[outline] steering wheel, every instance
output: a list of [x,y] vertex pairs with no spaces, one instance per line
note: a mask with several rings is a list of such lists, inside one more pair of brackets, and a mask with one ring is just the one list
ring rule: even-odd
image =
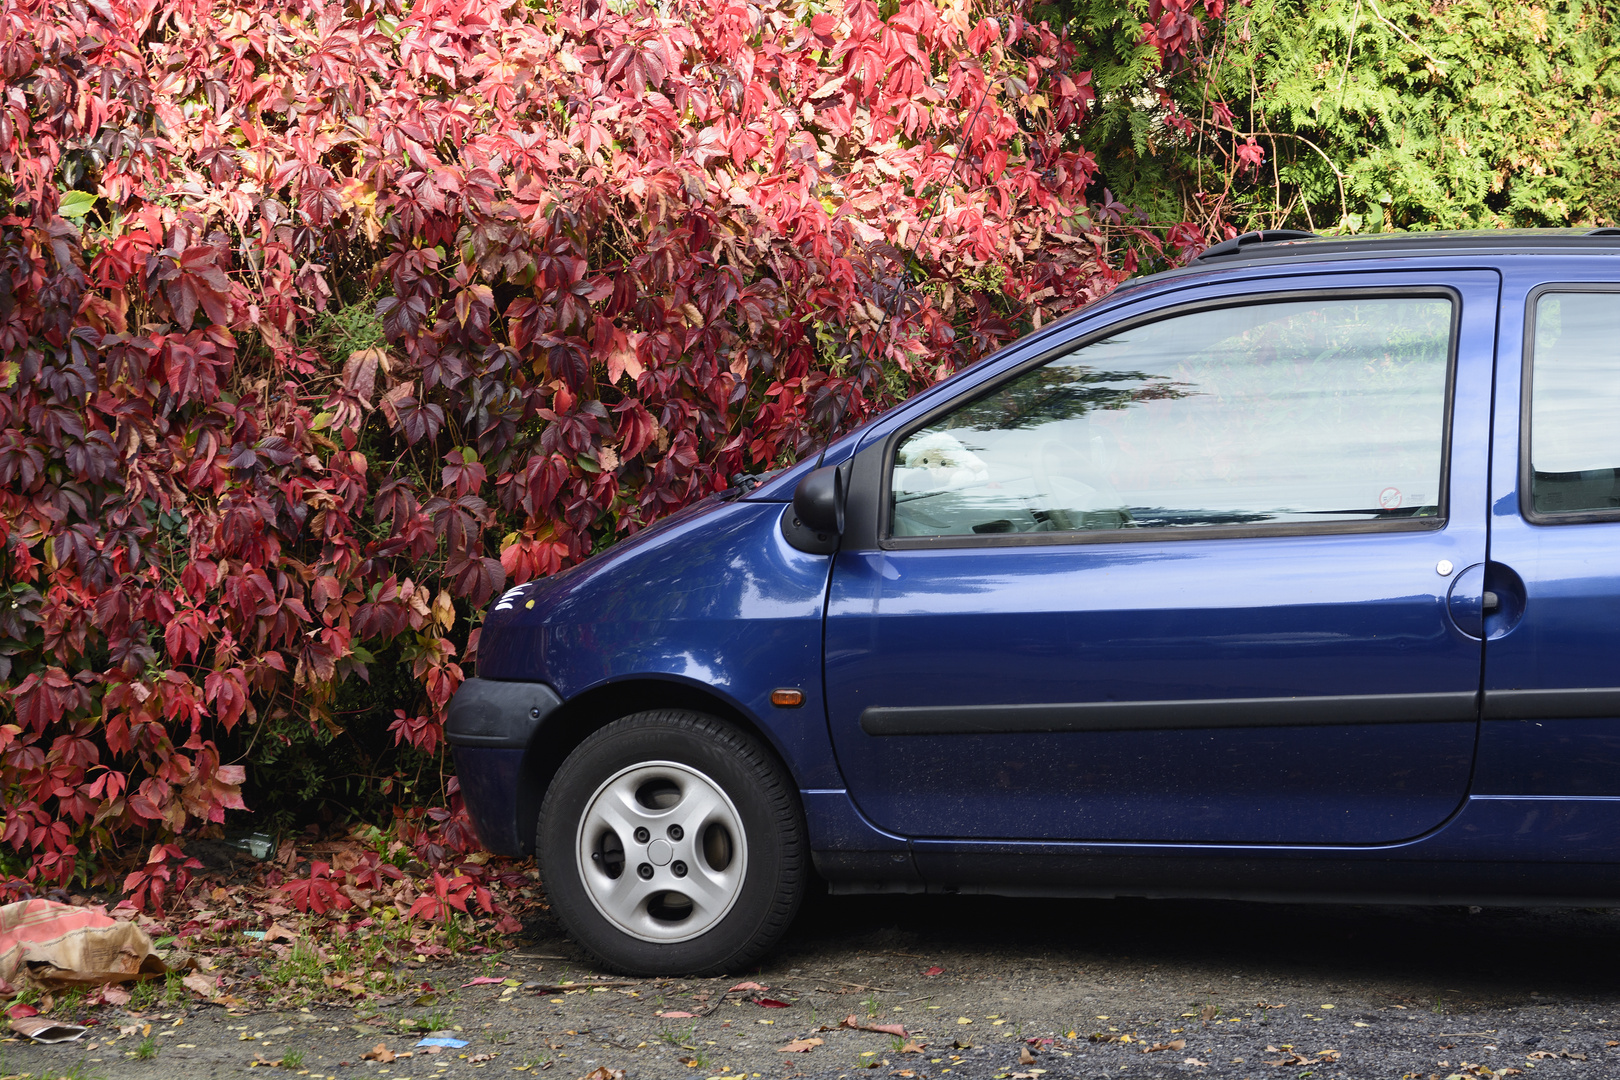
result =
[[1092,465],[1091,483],[1061,469],[1063,459],[1077,459],[1081,456],[1071,443],[1054,436],[1046,436],[1037,443],[1030,463],[1032,483],[1045,505],[1042,509],[1056,528],[1065,531],[1129,527],[1133,520],[1107,481],[1095,475],[1096,465]]

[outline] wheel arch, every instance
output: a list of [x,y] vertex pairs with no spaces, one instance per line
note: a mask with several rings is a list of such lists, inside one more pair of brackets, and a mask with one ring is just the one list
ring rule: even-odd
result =
[[547,790],[559,767],[572,751],[593,732],[622,717],[657,708],[687,709],[709,715],[757,737],[796,789],[798,778],[770,730],[737,704],[708,685],[675,676],[642,676],[603,683],[567,699],[540,722],[525,749],[515,810],[519,835],[527,853],[533,854],[534,824]]

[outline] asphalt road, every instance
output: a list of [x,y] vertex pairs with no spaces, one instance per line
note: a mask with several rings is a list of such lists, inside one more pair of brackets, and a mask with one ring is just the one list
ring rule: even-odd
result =
[[[300,1075],[408,1080],[524,1072],[574,1080],[602,1067],[627,1078],[926,1078],[960,1080],[1126,1077],[1423,1078],[1517,1076],[1620,1077],[1620,913],[1606,910],[1391,908],[1190,902],[1010,900],[944,897],[827,898],[812,904],[766,966],[722,980],[607,980],[621,985],[557,992],[546,987],[589,979],[591,970],[553,924],[535,925],[527,945],[493,961],[423,968],[422,979],[441,991],[429,1006],[402,998],[353,1007],[233,1014],[206,1004],[149,1013],[156,1057],[134,1058],[137,1036],[108,1039],[129,1018],[112,1012],[84,1043],[50,1047],[3,1044],[0,1075],[149,1078]],[[426,1053],[411,1025],[431,1024],[469,1045]],[[867,1027],[902,1024],[906,1037],[839,1026],[848,1017]],[[362,1058],[380,1044],[397,1056],[389,1062]],[[481,973],[513,984],[462,985]],[[782,1052],[795,1039],[820,1041],[802,1052]],[[744,980],[769,988],[730,990]]]

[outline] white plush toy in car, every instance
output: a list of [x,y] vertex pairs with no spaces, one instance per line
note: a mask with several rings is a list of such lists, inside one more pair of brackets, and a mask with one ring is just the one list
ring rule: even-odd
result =
[[951,489],[988,481],[989,473],[987,464],[948,432],[934,432],[910,440],[902,447],[897,464],[905,469],[904,477],[897,468],[897,487],[904,491],[917,491]]

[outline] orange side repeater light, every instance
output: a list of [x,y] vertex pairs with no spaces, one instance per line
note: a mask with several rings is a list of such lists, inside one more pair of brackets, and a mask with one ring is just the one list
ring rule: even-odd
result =
[[801,706],[804,701],[804,691],[794,688],[780,688],[773,691],[771,701],[775,707],[792,708]]

